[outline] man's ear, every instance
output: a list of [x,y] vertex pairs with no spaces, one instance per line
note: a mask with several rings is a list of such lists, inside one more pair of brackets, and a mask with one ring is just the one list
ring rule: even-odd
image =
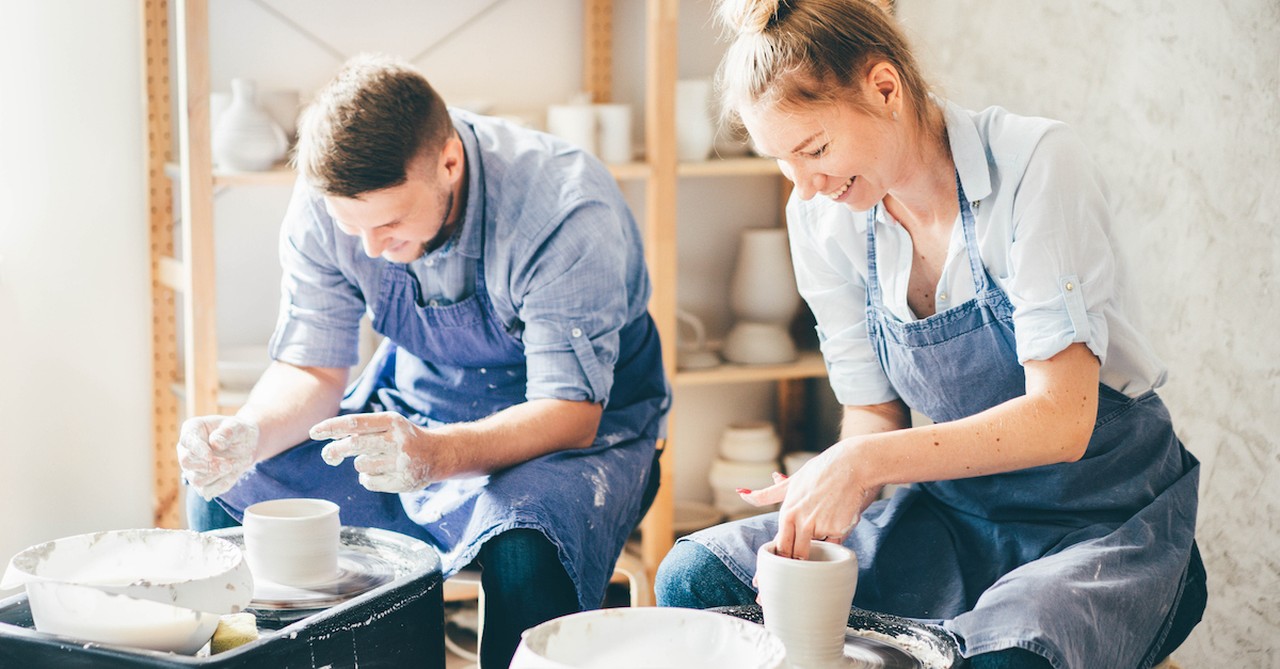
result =
[[440,177],[444,179],[450,184],[456,183],[461,178],[464,171],[465,159],[465,151],[460,138],[456,133],[447,139],[440,153],[438,164],[438,170]]

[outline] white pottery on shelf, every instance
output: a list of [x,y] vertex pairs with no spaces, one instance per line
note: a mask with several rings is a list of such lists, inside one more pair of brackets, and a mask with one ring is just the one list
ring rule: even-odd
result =
[[772,423],[765,421],[752,421],[731,424],[723,431],[719,444],[719,453],[722,458],[733,461],[761,463],[768,463],[775,468],[781,451],[781,442]]
[[213,129],[212,151],[215,163],[221,168],[238,171],[265,171],[286,155],[288,148],[288,141],[283,130],[264,109],[259,106],[256,99],[256,86],[251,79],[235,79],[231,81],[232,95],[230,104],[219,116],[218,123]]
[[782,643],[764,628],[742,619],[716,612],[670,607],[621,607],[582,612],[560,617],[533,627],[524,633],[510,665],[511,669],[615,669],[621,667],[648,667],[670,669],[689,667],[733,667],[737,669],[786,669],[786,660]]
[[712,121],[710,110],[711,92],[711,79],[681,79],[676,83],[676,110],[677,156],[680,161],[685,162],[707,160],[712,150],[715,139],[715,126]]
[[547,131],[590,153],[598,155],[597,138],[597,110],[593,105],[584,103],[550,105],[547,110],[546,121]]
[[845,666],[844,645],[847,624],[857,583],[858,561],[852,550],[833,543],[814,541],[810,544],[809,559],[801,560],[776,555],[773,541],[759,548],[756,575],[765,628],[781,639],[785,648],[789,665],[796,669],[832,669]]
[[789,332],[790,323],[800,304],[790,254],[786,230],[782,228],[754,228],[743,231],[730,289],[730,304],[736,320],[725,341],[722,355],[729,361],[747,364],[779,364],[794,361],[798,354]]
[[742,462],[718,457],[712,461],[708,474],[708,479],[713,495],[714,505],[724,513],[731,516],[757,510],[757,507],[742,499],[737,492],[738,488],[757,490],[773,485],[772,475],[777,471],[777,462]]
[[593,105],[596,111],[598,158],[607,163],[624,163],[633,160],[632,127],[632,113],[630,105],[622,103],[604,103]]
[[692,370],[713,368],[722,364],[719,356],[707,347],[705,328],[702,320],[692,313],[682,309],[677,309],[677,325],[684,325],[691,335],[691,339],[681,337],[679,331],[677,338],[677,368],[683,370]]
[[245,509],[243,526],[246,557],[255,578],[286,586],[307,587],[331,581],[339,575],[338,556],[341,529],[338,506],[329,500],[301,498],[285,498],[256,503]]

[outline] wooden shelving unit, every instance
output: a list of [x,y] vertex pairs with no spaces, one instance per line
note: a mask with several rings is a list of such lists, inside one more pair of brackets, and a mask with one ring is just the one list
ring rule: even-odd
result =
[[[216,360],[213,212],[215,188],[291,184],[296,176],[286,165],[255,174],[213,170],[210,141],[208,0],[142,0],[148,88],[152,259],[154,314],[156,424],[154,460],[156,465],[155,520],[158,527],[176,527],[180,521],[175,446],[178,429],[177,397],[189,416],[233,411],[245,396],[219,390]],[[767,159],[739,158],[680,164],[676,157],[675,101],[679,0],[646,0],[644,161],[609,166],[617,180],[643,182],[645,195],[644,241],[654,289],[650,307],[664,343],[664,366],[677,387],[778,381],[780,422],[785,426],[794,419],[798,380],[826,375],[820,356],[809,352],[790,365],[750,367],[731,365],[704,371],[676,372],[676,257],[677,181],[684,178],[778,175],[777,164]],[[584,89],[598,102],[612,99],[613,0],[584,0]],[[642,558],[651,577],[673,542],[674,439],[668,439],[663,460],[661,489],[642,526]],[[182,252],[175,257],[171,182],[179,189]],[[176,341],[175,294],[183,295],[183,341]],[[177,128],[169,113],[171,82],[176,82]],[[170,139],[176,132],[179,155],[170,157]],[[170,63],[169,40],[176,40],[176,55]],[[171,27],[168,18],[171,2],[177,19]],[[182,370],[177,366],[179,347],[184,354]]]

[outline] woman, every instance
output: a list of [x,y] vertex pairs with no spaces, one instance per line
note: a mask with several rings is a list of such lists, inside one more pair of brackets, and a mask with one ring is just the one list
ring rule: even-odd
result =
[[[932,97],[903,38],[888,16],[863,0],[741,0],[721,2],[720,16],[737,34],[720,69],[725,107],[738,117],[762,154],[773,156],[796,187],[787,213],[798,285],[814,313],[832,385],[844,409],[841,439],[789,478],[743,496],[759,505],[781,502],[781,512],[702,531],[677,544],[658,571],[659,604],[702,608],[752,602],[755,549],[774,539],[782,552],[803,560],[813,540],[840,542],[856,551],[861,565],[854,606],[944,623],[974,667],[1149,667],[1178,647],[1200,617],[1205,602],[1204,571],[1194,544],[1198,464],[1179,442],[1155,390],[1166,372],[1128,316],[1133,297],[1112,254],[1111,220],[1103,185],[1073,133],[1059,122],[1016,116],[996,107],[973,113]],[[886,484],[908,484],[887,501],[872,503]],[[910,409],[933,419],[934,424],[910,427]]]

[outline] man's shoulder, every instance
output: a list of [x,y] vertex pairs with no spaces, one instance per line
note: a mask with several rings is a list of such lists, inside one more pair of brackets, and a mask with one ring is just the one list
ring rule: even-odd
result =
[[604,165],[593,155],[555,136],[524,127],[505,119],[455,111],[455,118],[466,124],[474,134],[486,198],[486,206],[495,208],[494,215],[508,215],[518,212],[521,216],[548,219],[585,202],[596,201],[625,207],[615,180]]

